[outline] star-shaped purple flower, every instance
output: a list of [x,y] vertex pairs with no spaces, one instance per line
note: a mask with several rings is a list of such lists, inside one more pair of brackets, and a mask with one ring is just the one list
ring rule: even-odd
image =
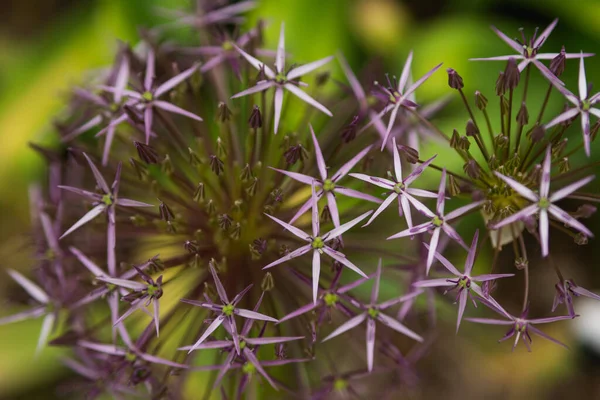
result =
[[[512,58],[522,60],[518,65],[518,69],[522,72],[528,64],[532,64],[537,67],[544,76],[549,79],[555,75],[543,64],[538,60],[552,60],[560,53],[539,53],[540,49],[556,26],[558,19],[555,19],[538,37],[537,33],[538,31],[537,27],[533,35],[528,41],[521,29],[522,43],[510,38],[494,26],[490,26],[494,32],[518,54],[484,58],[471,58],[472,61],[506,61]],[[565,53],[564,56],[568,59],[593,56],[595,54],[587,53]]]
[[[326,197],[334,226],[339,227],[340,223],[339,213],[336,200],[336,194],[342,194],[346,196],[369,201],[381,204],[381,200],[373,196],[362,193],[356,190],[337,185],[337,183],[350,172],[355,165],[362,160],[367,153],[371,150],[372,145],[368,146],[343,165],[331,178],[329,177],[325,161],[317,139],[311,124],[309,125],[315,149],[315,156],[319,172],[320,179],[315,178],[304,174],[273,168],[271,169],[286,175],[295,180],[308,185],[314,184],[319,190],[316,195],[318,201],[324,194]],[[297,219],[309,210],[313,202],[312,198],[309,198],[300,208],[289,222],[289,224],[293,224]]]
[[445,168],[442,173],[437,199],[436,213],[434,213],[420,203],[416,202],[412,203],[415,208],[431,220],[425,223],[407,229],[389,237],[387,239],[392,239],[415,235],[427,231],[431,231],[432,235],[429,246],[429,251],[427,259],[427,275],[433,261],[435,252],[437,248],[441,232],[443,231],[451,238],[459,243],[463,248],[467,249],[466,245],[455,229],[450,226],[449,222],[456,219],[483,204],[483,201],[476,201],[445,214],[444,210],[445,206],[445,195],[446,173]]
[[[155,54],[153,49],[149,46],[146,63],[146,69],[144,77],[143,85],[140,91],[135,91],[127,89],[123,90],[123,94],[131,99],[136,100],[133,104],[136,108],[143,112],[146,145],[148,144],[152,133],[153,120],[155,107],[171,113],[178,114],[202,122],[202,118],[169,102],[158,99],[162,96],[166,94],[191,76],[198,69],[199,65],[195,65],[182,72],[156,87],[154,86],[155,74]],[[103,86],[101,88],[110,92],[115,92],[115,88],[111,87]]]
[[588,237],[593,237],[593,233],[579,221],[557,206],[554,203],[568,196],[580,188],[592,181],[595,177],[589,176],[566,186],[550,195],[549,193],[551,180],[551,148],[548,146],[542,168],[542,175],[538,194],[512,178],[503,175],[497,172],[494,173],[514,190],[519,195],[533,203],[514,214],[492,225],[490,229],[496,229],[533,215],[539,212],[539,233],[542,252],[542,256],[545,257],[549,254],[549,215],[551,215],[559,221],[566,225],[574,228]]
[[325,107],[299,88],[299,86],[309,86],[296,79],[328,63],[334,57],[331,56],[285,71],[285,46],[284,23],[282,23],[277,51],[275,67],[275,71],[262,62],[247,53],[234,44],[233,47],[254,67],[260,71],[264,72],[267,79],[257,82],[255,86],[239,93],[231,97],[232,99],[264,91],[272,87],[275,87],[274,104],[274,133],[277,133],[282,110],[284,89],[290,92],[308,104],[316,108],[327,115],[332,117],[332,113]]
[[576,106],[565,111],[545,125],[546,129],[573,118],[580,114],[585,150],[586,154],[589,158],[591,152],[590,147],[591,141],[590,114],[600,118],[600,108],[592,107],[597,104],[600,99],[600,91],[592,96],[589,92],[591,87],[587,82],[583,56],[580,60],[580,65],[578,85],[579,97],[575,95],[570,91],[564,87],[562,83],[556,78],[550,79],[550,81],[566,98],[570,102]]
[[[203,343],[193,349],[194,346],[185,346],[178,349],[180,350],[191,351],[201,349],[221,349],[228,354],[225,361],[222,365],[216,378],[213,387],[217,388],[220,384],[224,376],[231,367],[237,355],[240,355],[250,362],[276,390],[277,386],[273,381],[268,374],[265,373],[255,355],[255,352],[258,346],[272,344],[280,344],[305,338],[303,336],[287,337],[263,337],[264,329],[262,329],[258,337],[249,337],[250,332],[255,319],[246,319],[238,337],[241,354],[237,353],[235,342],[233,339],[221,340],[215,340]],[[263,292],[252,312],[257,312],[264,296]],[[236,336],[235,332],[231,331],[231,325],[225,324],[224,326],[232,338]]]
[[[98,132],[96,136],[106,135],[102,161],[102,165],[107,165],[111,147],[117,126],[129,118],[122,108],[124,104],[123,99],[123,95],[128,83],[130,70],[128,55],[124,52],[117,67],[112,94],[112,103],[103,97],[79,88],[75,89],[75,94],[80,97],[98,106],[102,111],[97,115],[74,130],[61,139],[64,141],[70,141],[92,128],[96,127],[104,121],[108,121],[107,126]],[[132,105],[132,102],[124,102],[128,105]]]
[[241,354],[240,338],[237,332],[235,318],[235,314],[243,318],[260,320],[274,322],[278,322],[278,320],[263,314],[253,311],[236,307],[239,302],[252,286],[251,284],[239,293],[230,301],[214,267],[211,262],[209,266],[220,300],[224,304],[220,305],[214,303],[206,296],[206,302],[202,302],[185,299],[181,299],[182,302],[209,309],[219,314],[208,327],[194,345],[190,347],[189,353],[195,350],[223,323],[227,324],[226,328],[232,336],[237,354]]
[[386,189],[390,190],[387,198],[375,212],[364,226],[368,225],[397,198],[398,202],[400,215],[404,214],[409,228],[412,228],[412,218],[410,208],[410,204],[418,203],[417,207],[422,209],[427,208],[412,196],[418,196],[432,198],[437,198],[437,194],[425,190],[407,187],[411,184],[420,176],[431,162],[435,159],[435,155],[417,167],[404,179],[402,175],[402,167],[395,137],[392,138],[393,146],[394,170],[394,176],[389,172],[391,179],[380,178],[358,173],[351,173],[350,176]]
[[381,151],[383,150],[396,120],[396,117],[401,107],[408,108],[414,108],[418,106],[410,98],[411,94],[428,79],[436,71],[441,67],[442,63],[437,65],[417,81],[410,85],[408,84],[413,56],[413,52],[411,51],[405,63],[399,80],[393,79],[393,83],[388,77],[388,87],[384,87],[376,82],[376,84],[381,90],[387,104],[383,110],[377,115],[376,119],[380,119],[381,117],[389,112],[390,116],[385,136],[382,141]]
[[533,325],[550,323],[563,320],[572,319],[572,316],[560,316],[545,318],[527,319],[528,307],[521,313],[520,317],[516,317],[509,314],[498,304],[487,304],[489,308],[508,319],[471,318],[464,318],[470,322],[493,325],[501,325],[512,326],[506,334],[499,342],[504,341],[515,336],[515,340],[512,348],[513,352],[521,338],[528,351],[531,351],[531,347],[532,339],[529,332],[531,332],[556,344],[568,349],[566,345],[546,334]]
[[555,285],[556,292],[552,308],[552,312],[554,312],[559,304],[565,303],[569,314],[573,319],[576,315],[573,304],[573,297],[585,296],[595,300],[600,301],[600,295],[594,293],[575,284],[572,279],[565,279],[564,281],[560,282]]
[[94,207],[66,231],[59,239],[62,239],[74,231],[92,220],[102,213],[106,213],[108,222],[107,235],[107,247],[108,269],[110,275],[115,277],[116,271],[115,249],[116,241],[116,206],[127,207],[151,207],[153,205],[137,201],[118,197],[118,195],[122,163],[118,164],[114,180],[110,188],[102,175],[90,158],[84,152],[83,154],[91,169],[98,187],[102,192],[102,194],[92,192],[69,186],[58,185],[59,188],[75,193],[93,202]]
[[315,182],[312,187],[312,235],[307,234],[301,230],[274,217],[267,214],[266,215],[299,238],[309,243],[293,251],[281,258],[267,265],[262,269],[267,269],[300,256],[312,250],[313,254],[312,272],[313,286],[313,303],[317,303],[319,281],[321,260],[321,255],[325,253],[335,260],[362,276],[367,277],[362,271],[347,259],[345,255],[328,246],[328,242],[339,237],[345,232],[350,229],[373,212],[369,211],[350,221],[322,235],[320,233],[320,218],[318,208],[318,200],[315,189]]
[[479,231],[477,230],[474,236],[465,264],[464,273],[459,272],[450,261],[437,252],[434,253],[436,257],[445,268],[455,276],[455,279],[442,278],[436,279],[424,280],[413,283],[416,288],[437,287],[450,287],[448,290],[458,289],[457,299],[459,304],[457,323],[456,329],[457,333],[467,304],[468,298],[473,292],[481,298],[485,298],[492,304],[497,305],[497,303],[492,297],[486,297],[477,283],[489,281],[501,278],[511,277],[515,274],[488,274],[475,276],[471,276],[472,270],[476,256],[477,250],[478,235]]
[[363,304],[351,299],[351,303],[362,311],[362,312],[349,320],[340,326],[324,339],[321,342],[327,341],[354,328],[363,322],[367,320],[366,340],[366,344],[368,371],[371,372],[373,368],[375,341],[376,321],[380,322],[396,331],[417,341],[422,342],[423,338],[402,324],[397,320],[381,312],[394,305],[414,297],[422,292],[414,292],[407,295],[392,299],[379,304],[376,303],[378,299],[382,264],[380,258],[369,304]]
[[44,316],[41,330],[36,349],[36,355],[39,354],[46,344],[49,336],[54,326],[57,316],[57,310],[54,308],[49,295],[43,289],[20,273],[8,268],[7,272],[15,282],[21,286],[39,305],[29,310],[23,311],[7,317],[0,318],[0,326],[2,325],[40,317]]

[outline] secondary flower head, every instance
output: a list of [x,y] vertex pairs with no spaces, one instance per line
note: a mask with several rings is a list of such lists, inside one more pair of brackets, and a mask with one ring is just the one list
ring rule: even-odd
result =
[[284,89],[293,94],[308,104],[316,108],[327,115],[332,117],[332,113],[328,109],[306,93],[301,90],[299,86],[308,86],[297,79],[302,76],[319,68],[328,63],[334,57],[331,56],[285,71],[285,44],[284,23],[282,23],[276,57],[275,70],[272,69],[234,44],[235,49],[253,66],[267,77],[257,82],[255,86],[241,92],[233,96],[232,99],[264,91],[273,87],[275,88],[274,101],[274,133],[277,134],[279,125],[283,103]]
[[576,316],[573,303],[573,297],[585,296],[600,301],[600,295],[594,293],[575,284],[573,280],[569,279],[565,279],[565,280],[556,284],[555,287],[556,291],[552,308],[553,313],[560,304],[564,303],[567,309],[569,315],[573,318]]
[[588,237],[593,237],[593,233],[579,221],[557,206],[554,203],[567,197],[593,180],[595,176],[589,176],[570,184],[563,188],[550,194],[551,172],[551,150],[548,146],[542,167],[539,193],[536,193],[522,184],[513,179],[496,172],[496,175],[514,190],[519,195],[533,203],[510,216],[498,222],[493,224],[492,229],[497,229],[528,217],[539,213],[539,238],[542,250],[542,256],[545,257],[549,254],[549,216],[553,217],[567,226],[572,227]]

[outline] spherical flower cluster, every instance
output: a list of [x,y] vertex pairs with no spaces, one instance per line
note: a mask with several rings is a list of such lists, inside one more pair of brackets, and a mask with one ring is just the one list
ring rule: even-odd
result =
[[[593,164],[571,169],[568,157],[583,149],[588,156],[599,126],[589,120],[600,113],[594,106],[600,97],[589,93],[584,66],[585,53],[539,53],[557,21],[539,35],[518,42],[493,29],[518,54],[485,59],[507,61],[496,83],[500,127],[491,123],[492,103],[478,90],[470,101],[461,75],[448,68],[449,88],[458,92],[469,115],[464,134],[443,132],[431,121],[446,100],[421,107],[414,94],[442,65],[438,64],[413,83],[410,52],[399,79],[386,77],[386,84],[375,82],[369,94],[341,54],[336,57],[346,78],[337,94],[320,90],[331,81],[326,69],[334,56],[303,64],[286,54],[283,22],[276,51],[262,49],[262,22],[245,34],[235,35],[243,15],[255,2],[247,1],[194,13],[146,33],[137,47],[121,46],[113,65],[84,87],[74,88],[67,116],[57,125],[61,144],[53,148],[35,147],[48,162],[48,182],[31,190],[38,263],[31,279],[13,269],[7,272],[38,304],[31,309],[0,319],[0,324],[43,316],[38,352],[48,343],[73,349],[64,363],[88,383],[85,394],[92,397],[105,393],[116,397],[183,398],[189,381],[201,379],[224,398],[239,398],[253,392],[267,397],[327,399],[334,392],[372,398],[378,387],[359,383],[385,374],[391,393],[416,383],[415,367],[436,332],[434,298],[454,291],[458,330],[470,299],[503,319],[464,317],[471,322],[506,326],[509,330],[504,339],[522,340],[529,350],[533,333],[560,344],[536,326],[577,317],[573,296],[600,297],[565,278],[551,256],[551,228],[573,237],[576,244],[585,244],[594,234],[581,220],[593,215],[595,207],[584,203],[577,211],[565,211],[564,198],[597,203],[599,195],[580,191],[594,179],[584,174]],[[558,274],[553,312],[564,302],[567,314],[529,319],[529,258],[538,252]],[[526,281],[522,311],[516,318],[495,299],[495,289],[521,277]],[[439,141],[464,161],[462,172],[439,166],[422,141]],[[579,64],[579,97],[567,89],[559,78],[571,57]],[[546,119],[547,98],[556,90],[574,105],[564,113]],[[549,81],[546,99],[528,98],[529,75],[538,71]],[[181,46],[169,40],[171,29],[192,28],[199,36],[198,47]],[[473,273],[480,248],[488,242],[495,253],[494,262]],[[577,117],[581,119],[582,144],[569,144],[564,133]],[[500,270],[496,256],[511,242],[516,265]],[[454,246],[465,254],[464,268],[457,268],[444,254]],[[479,216],[481,230],[458,225],[469,215]],[[438,189],[427,187],[423,175],[439,176]],[[417,323],[413,317],[427,308],[430,320]],[[526,247],[526,235],[539,242],[539,248]],[[537,118],[529,118],[529,109],[541,104]],[[400,219],[386,210],[396,202]]]

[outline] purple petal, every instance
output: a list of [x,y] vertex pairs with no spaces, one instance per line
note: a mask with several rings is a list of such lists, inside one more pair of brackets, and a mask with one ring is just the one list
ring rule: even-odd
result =
[[218,293],[220,299],[223,303],[224,304],[229,304],[228,296],[227,295],[226,291],[221,282],[217,272],[212,263],[209,263],[209,269],[213,278],[214,283]]
[[513,325],[514,323],[513,321],[509,320],[490,319],[488,318],[471,318],[469,317],[464,319],[467,320],[467,321],[477,323],[493,325]]
[[339,186],[335,187],[334,192],[342,194],[346,196],[359,199],[376,203],[382,203],[382,200],[378,198],[371,195],[360,192],[356,190]]
[[528,329],[539,336],[548,340],[554,343],[567,349],[568,351],[568,346],[561,342],[551,337],[535,327],[529,324]]
[[539,200],[539,196],[534,193],[533,191],[522,184],[509,177],[503,175],[497,172],[494,174],[505,182],[516,192],[521,196],[533,202],[537,202]]
[[564,198],[568,196],[572,193],[576,191],[580,188],[586,185],[596,178],[592,175],[568,185],[563,188],[559,190],[554,192],[549,198],[549,202],[555,202]]
[[[368,225],[380,214],[398,197],[398,194],[394,193],[391,194],[391,195],[386,198],[383,202],[375,211],[368,221],[362,226],[364,227]],[[409,223],[409,228],[411,227]]]
[[366,217],[372,213],[372,210],[370,210],[357,217],[350,221],[340,226],[333,229],[324,235],[325,241],[329,241],[333,239],[342,235],[342,234],[350,229],[366,218]]
[[384,324],[398,332],[415,340],[419,342],[424,342],[422,337],[406,327],[395,319],[383,313],[378,313],[377,319]]
[[542,169],[542,174],[540,184],[539,196],[542,198],[548,198],[549,191],[550,187],[551,160],[551,148],[549,145],[546,150],[546,154],[543,162]]
[[280,319],[278,323],[282,323],[283,322],[297,317],[313,310],[318,307],[322,303],[320,302],[316,303],[311,303],[301,307],[289,314]]
[[517,42],[509,37],[499,30],[494,26],[491,26],[491,28],[499,37],[519,54],[522,54],[523,50],[523,47]]
[[477,245],[479,233],[479,230],[477,229],[474,235],[470,249],[469,249],[465,265],[465,273],[466,275],[470,275],[473,267],[477,251]]
[[96,277],[103,276],[107,274],[101,269],[81,252],[77,248],[73,247],[69,247],[70,252],[75,255],[78,260]]
[[118,198],[115,203],[120,206],[127,207],[154,207],[154,205],[146,203],[141,202],[134,200],[122,198]]
[[274,133],[277,134],[279,126],[281,115],[283,103],[283,98],[284,92],[282,88],[278,86],[275,90],[274,99]]
[[413,169],[413,170],[404,180],[405,185],[409,185],[413,183],[424,171],[431,163],[437,156],[438,155],[434,155],[434,156],[430,158],[418,166]]
[[313,71],[330,62],[334,57],[330,56],[301,66],[300,66],[291,70],[287,75],[287,79],[292,80]]
[[0,326],[7,324],[21,321],[29,319],[34,319],[40,317],[46,313],[46,309],[47,308],[43,307],[36,308],[20,312],[6,317],[0,318]]
[[558,21],[558,17],[551,22],[551,23],[538,37],[535,41],[533,45],[534,48],[538,48],[542,46],[545,42],[554,29]]
[[7,272],[15,282],[19,284],[27,293],[40,303],[44,304],[48,304],[50,300],[47,294],[36,284],[24,276],[20,273],[16,271],[11,269],[7,269]]
[[457,321],[456,329],[456,333],[459,333],[458,332],[462,318],[463,317],[466,306],[468,299],[468,290],[463,290],[460,292],[459,299],[459,305]]
[[288,176],[293,179],[302,183],[306,184],[311,185],[314,180],[314,178],[304,174],[288,171],[275,168],[271,167],[268,168],[272,168],[271,169]]
[[[275,62],[277,73],[283,73],[285,68],[285,39],[284,26],[284,22],[281,22],[280,33]],[[288,78],[291,79],[293,78]]]
[[441,229],[439,228],[435,228],[432,233],[432,238],[431,236],[430,244],[428,248],[428,252],[426,266],[426,275],[428,275],[431,266],[433,262],[434,256],[436,254],[436,250],[438,245]]
[[412,217],[410,207],[410,201],[409,201],[407,196],[403,195],[404,196],[399,196],[400,205],[407,223],[408,228],[412,228],[413,224],[412,221]]
[[412,300],[417,297],[424,292],[420,290],[415,290],[405,295],[395,298],[391,299],[379,304],[378,309],[380,310],[384,310],[397,304],[411,300]]
[[319,285],[320,269],[321,269],[320,262],[320,255],[319,251],[313,251],[312,274],[312,280],[313,298],[313,302],[316,306],[317,302],[317,298],[319,289]]
[[539,207],[537,204],[532,204],[502,220],[496,223],[491,225],[491,229],[495,230],[502,227],[516,222],[536,213]]
[[363,277],[367,278],[367,275],[352,263],[342,254],[334,250],[327,246],[326,245],[323,249],[324,252],[334,259],[350,269]]
[[270,68],[265,64],[247,53],[238,47],[237,45],[233,44],[233,46],[251,65],[259,71],[263,69],[265,74],[269,79],[274,79],[276,75],[271,68]]
[[402,103],[398,103],[393,106],[389,119],[385,134],[383,138],[382,143],[380,150],[381,150],[382,152],[386,145],[396,119],[398,111]]
[[311,124],[309,124],[309,127],[313,141],[316,161],[317,162],[317,166],[321,176],[321,178],[324,182],[327,178],[327,168],[323,156],[320,146],[315,133]]
[[[332,220],[335,227],[339,227],[341,224],[339,214],[339,212],[334,194],[330,192],[327,192],[326,194],[330,215],[331,213]],[[313,213],[313,219],[315,218],[319,219],[318,212],[315,216]],[[319,230],[317,233],[313,232],[313,236],[318,235]],[[315,209],[314,207],[313,210]]]
[[356,76],[353,72],[343,54],[340,52],[338,55],[338,59],[345,75],[355,96],[359,102],[362,110],[366,110],[368,106],[365,92],[362,86],[359,82]]
[[373,146],[369,145],[364,149],[357,154],[350,160],[343,165],[332,178],[332,181],[336,182],[349,173],[352,168],[359,162],[363,159],[366,154],[371,150]]
[[256,338],[246,338],[245,341],[252,345],[262,345],[275,344],[298,340],[303,339],[305,336],[295,336],[293,337],[278,337]]
[[188,354],[195,350],[198,346],[202,344],[206,338],[212,334],[223,322],[225,318],[226,317],[222,314],[213,320],[213,321],[198,340],[191,348],[188,352]]
[[580,64],[579,69],[578,87],[579,93],[579,98],[581,99],[585,99],[588,97],[587,88],[587,84],[585,68],[584,63],[583,52],[581,52]]
[[439,217],[444,215],[445,199],[446,176],[446,172],[445,167],[442,171],[439,188],[438,190],[438,194],[436,206],[436,211]]
[[548,210],[555,218],[564,223],[567,227],[572,227],[589,237],[594,237],[593,233],[584,225],[576,219],[558,207],[554,205],[550,205]]
[[275,86],[275,83],[271,81],[267,81],[263,82],[259,82],[254,86],[250,88],[236,94],[231,97],[231,99],[233,99],[260,92],[261,92]]
[[154,97],[159,97],[168,92],[175,87],[187,79],[198,69],[198,65],[195,65],[173,77],[162,84],[157,88],[154,94]]
[[115,345],[103,344],[91,342],[84,340],[79,340],[76,345],[102,353],[115,356],[124,356],[127,354],[127,350],[123,348],[119,347]]
[[244,347],[244,355],[246,358],[256,369],[269,383],[275,390],[277,390],[277,386],[270,376],[268,375],[261,365],[260,362],[252,351],[246,347],[245,349]]
[[387,238],[387,240],[399,238],[409,236],[413,236],[424,232],[430,229],[434,225],[430,222],[426,222],[426,223],[421,224],[405,230],[391,236]]
[[[214,340],[216,341],[207,342],[202,344],[195,348],[198,349],[215,349],[224,348],[228,347],[232,345],[232,342],[228,340]],[[193,346],[189,345],[191,346],[184,346],[177,349],[179,350],[186,351],[190,350]]]
[[147,285],[143,284],[139,282],[123,279],[107,277],[108,276],[98,276],[97,279],[103,282],[109,283],[117,286],[129,289],[136,291],[141,291],[147,288]]
[[305,240],[307,240],[309,236],[306,233],[299,229],[285,222],[280,220],[277,218],[272,216],[265,213],[265,215],[286,229],[299,238]]
[[139,353],[138,356],[144,360],[150,363],[155,364],[159,364],[169,366],[175,368],[187,369],[190,367],[187,365],[178,363],[162,358],[145,353]]
[[[458,271],[449,260],[448,260],[441,254],[434,249],[434,252],[435,256],[449,272],[456,276],[462,276],[463,274]],[[431,247],[427,244],[424,243],[425,248],[429,251],[431,251]]]
[[389,189],[391,189],[395,184],[395,183],[391,181],[384,178],[375,177],[359,173],[351,173],[348,175],[358,179],[359,179],[365,182],[373,184],[382,188]]
[[373,368],[374,352],[375,343],[376,325],[375,320],[369,318],[367,319],[366,338],[366,347],[367,357],[368,371],[371,372]]
[[198,121],[202,121],[203,119],[195,114],[181,108],[170,103],[160,100],[155,100],[153,103],[154,106],[169,112],[181,115],[194,120]]
[[[311,199],[312,205],[311,209],[312,213],[311,218],[312,231],[313,237],[319,236],[320,230],[320,219],[318,205],[318,199],[315,188],[315,180],[311,184]],[[335,226],[339,226],[339,216],[337,216],[337,225]],[[335,210],[336,216],[337,214],[337,206],[335,206]],[[333,204],[335,205],[335,199],[333,199]],[[336,220],[334,217],[334,225]],[[329,202],[329,195],[328,200]]]
[[264,267],[263,266],[263,270],[266,269],[270,268],[300,256],[306,253],[312,249],[311,245],[309,244],[299,248],[283,257],[271,263]]
[[511,59],[521,59],[524,57],[521,55],[507,55],[503,56],[486,57],[480,58],[469,58],[470,61],[507,61]]
[[325,114],[331,117],[332,113],[324,106],[318,102],[309,95],[300,89],[296,86],[290,83],[287,83],[283,85],[287,90],[308,104],[316,108]]
[[145,144],[148,145],[150,140],[151,135],[152,136],[153,114],[153,109],[151,105],[150,105],[148,106],[147,106],[144,112],[144,116],[145,138]]
[[101,115],[97,115],[79,127],[75,129],[67,135],[62,138],[62,142],[67,142],[73,140],[78,136],[94,127],[99,125],[103,121],[103,117]]
[[539,231],[540,239],[542,250],[542,256],[547,258],[549,251],[549,225],[548,212],[544,209],[540,209],[539,218]]
[[408,96],[412,93],[428,79],[430,78],[432,74],[436,72],[442,65],[442,63],[439,64],[433,68],[408,88],[406,90],[403,94],[404,97]]
[[322,342],[325,342],[356,327],[367,319],[367,313],[362,313],[352,318],[340,326],[336,329],[329,335],[322,340]]
[[104,193],[110,193],[110,190],[107,183],[95,165],[86,153],[82,153],[86,159],[95,178],[97,185],[102,189]]
[[144,88],[146,91],[150,91],[152,87],[153,82],[155,73],[155,56],[154,51],[150,45],[148,50],[146,68],[144,82]]
[[513,277],[515,275],[513,274],[482,274],[484,275],[480,275],[471,277],[472,280],[479,282],[483,282],[497,279],[509,277]]
[[372,305],[376,304],[379,294],[380,284],[381,274],[382,264],[382,260],[380,256],[378,263],[377,269],[374,282],[372,289],[370,301],[371,305]]
[[397,90],[401,93],[403,93],[406,86],[408,82],[410,76],[413,57],[413,51],[411,50],[404,64],[398,84]]
[[451,282],[446,278],[439,278],[435,279],[423,280],[412,283],[412,286],[420,288],[427,287],[440,287],[455,286],[455,283]]

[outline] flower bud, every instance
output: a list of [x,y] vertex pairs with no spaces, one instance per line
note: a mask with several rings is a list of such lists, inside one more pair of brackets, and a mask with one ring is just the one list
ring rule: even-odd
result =
[[449,144],[450,144],[451,148],[456,149],[458,148],[458,144],[460,140],[460,136],[457,130],[455,129],[454,129],[451,136]]
[[589,241],[588,237],[585,234],[581,233],[577,233],[574,238],[574,242],[578,245],[587,245]]
[[478,109],[482,111],[486,109],[488,102],[487,98],[479,91],[475,91],[475,103]]
[[459,140],[457,147],[459,150],[468,151],[470,147],[470,143],[469,139],[465,136],[462,136]]
[[527,108],[525,102],[522,102],[521,106],[517,114],[516,120],[519,125],[524,126],[528,124],[529,120],[529,116]]
[[299,143],[294,146],[290,146],[284,153],[284,157],[288,165],[294,165],[298,161],[304,161],[308,159],[309,155],[308,151]]
[[141,160],[147,164],[157,164],[159,159],[158,155],[154,149],[150,146],[140,142],[134,141],[134,145],[136,148],[138,155]]
[[405,159],[408,163],[412,164],[416,164],[419,160],[419,154],[417,150],[411,147],[402,145],[398,145],[398,149],[400,153]]
[[358,124],[359,116],[354,116],[352,122],[344,127],[342,130],[341,135],[345,143],[348,143],[355,139],[358,129]]
[[256,105],[255,105],[252,111],[248,121],[250,128],[255,129],[261,128],[263,123],[262,120],[262,116],[260,110],[260,108]]
[[553,146],[552,147],[551,151],[553,159],[554,158],[559,158],[566,148],[568,143],[568,138],[565,138]]
[[218,105],[218,118],[222,123],[229,121],[231,118],[231,111],[228,107],[225,102],[220,102]]
[[174,219],[174,215],[172,211],[169,206],[164,203],[164,202],[160,201],[159,209],[160,219],[166,222],[170,222]]
[[263,292],[267,292],[273,289],[274,287],[274,280],[272,274],[268,271],[264,276],[262,281],[261,284],[261,289]]
[[562,46],[560,53],[554,58],[552,60],[549,67],[550,71],[556,76],[559,77],[564,71],[566,63],[566,53],[565,48],[566,47]]
[[188,146],[189,160],[189,164],[194,167],[198,166],[198,165],[202,164],[202,162],[194,150],[193,150],[189,147]]
[[210,158],[210,167],[213,172],[217,175],[220,175],[224,170],[224,164],[222,160],[220,159],[215,155],[211,155]]
[[472,179],[479,179],[481,175],[481,171],[479,166],[475,160],[470,160],[465,163],[463,167],[463,171]]
[[448,85],[452,88],[458,90],[462,89],[464,86],[463,80],[461,76],[453,69],[448,67],[447,71],[448,77]]
[[528,261],[526,258],[522,257],[519,257],[515,259],[515,266],[518,270],[522,270],[526,268],[528,265]]
[[500,72],[496,82],[495,90],[497,95],[501,96],[505,93],[506,89],[506,81],[504,72]]
[[514,58],[510,58],[507,63],[504,74],[505,76],[505,90],[514,90],[518,86],[520,79],[520,72],[516,61]]
[[205,197],[204,183],[200,182],[197,187],[193,194],[193,200],[197,202],[203,202]]
[[561,173],[565,173],[569,171],[570,169],[570,165],[569,161],[567,157],[563,157],[559,162],[558,166],[559,168],[559,172]]
[[586,204],[579,206],[576,212],[578,218],[589,218],[593,216],[597,210],[598,209],[594,206],[590,204]]
[[247,163],[240,173],[240,180],[241,178],[242,182],[246,182],[253,178],[254,177],[252,171],[249,164]]
[[470,137],[474,137],[478,135],[480,133],[478,129],[472,120],[468,120],[467,124],[466,125],[466,136]]
[[452,197],[456,196],[461,193],[461,191],[460,187],[457,182],[456,178],[452,175],[449,175],[448,191],[449,193]]
[[217,218],[217,223],[221,230],[226,231],[232,226],[233,221],[229,215],[225,214],[219,214]]
[[533,143],[537,143],[539,142],[545,137],[546,133],[544,126],[540,125],[536,125],[533,129],[529,134],[529,138]]

